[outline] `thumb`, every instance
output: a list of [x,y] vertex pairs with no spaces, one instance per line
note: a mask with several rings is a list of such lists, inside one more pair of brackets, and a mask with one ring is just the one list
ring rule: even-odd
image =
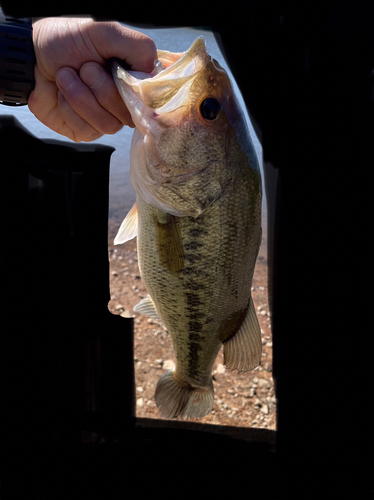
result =
[[115,57],[125,61],[131,68],[131,70],[142,71],[148,73],[154,69],[154,62],[157,58],[157,52],[155,43],[151,38],[144,34],[123,26],[117,22],[97,22],[86,25],[89,38],[95,49],[102,58],[106,60]]

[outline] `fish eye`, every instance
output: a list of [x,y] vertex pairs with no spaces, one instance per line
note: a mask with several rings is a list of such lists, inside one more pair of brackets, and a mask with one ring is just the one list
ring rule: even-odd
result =
[[220,111],[221,107],[219,103],[216,99],[212,98],[206,98],[200,105],[200,110],[201,114],[205,119],[210,121],[214,120],[217,116],[219,111]]

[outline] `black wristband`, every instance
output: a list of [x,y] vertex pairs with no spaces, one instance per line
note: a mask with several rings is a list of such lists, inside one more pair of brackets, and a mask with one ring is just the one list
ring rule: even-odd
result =
[[35,57],[33,45],[32,30],[32,24],[31,19],[24,18],[20,19],[15,19],[4,15],[0,8],[0,104],[12,106],[17,106],[26,105],[30,94],[34,87],[34,75]]

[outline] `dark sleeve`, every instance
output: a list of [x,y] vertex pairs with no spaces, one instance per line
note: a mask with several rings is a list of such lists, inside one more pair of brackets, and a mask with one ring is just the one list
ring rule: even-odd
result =
[[0,104],[11,106],[19,106],[26,105],[30,94],[34,87],[34,74],[35,58],[32,35],[32,26],[31,19],[27,18],[15,18],[5,15],[0,7]]

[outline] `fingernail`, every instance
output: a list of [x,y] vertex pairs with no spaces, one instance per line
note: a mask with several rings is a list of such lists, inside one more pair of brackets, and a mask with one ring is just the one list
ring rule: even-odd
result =
[[82,77],[81,77],[84,82],[89,88],[93,88],[103,77],[103,73],[100,69],[95,66],[91,66],[93,67],[87,67],[83,72]]
[[58,84],[63,90],[67,90],[76,83],[76,80],[74,76],[70,71],[66,70],[63,70],[58,73],[57,78],[57,82]]

